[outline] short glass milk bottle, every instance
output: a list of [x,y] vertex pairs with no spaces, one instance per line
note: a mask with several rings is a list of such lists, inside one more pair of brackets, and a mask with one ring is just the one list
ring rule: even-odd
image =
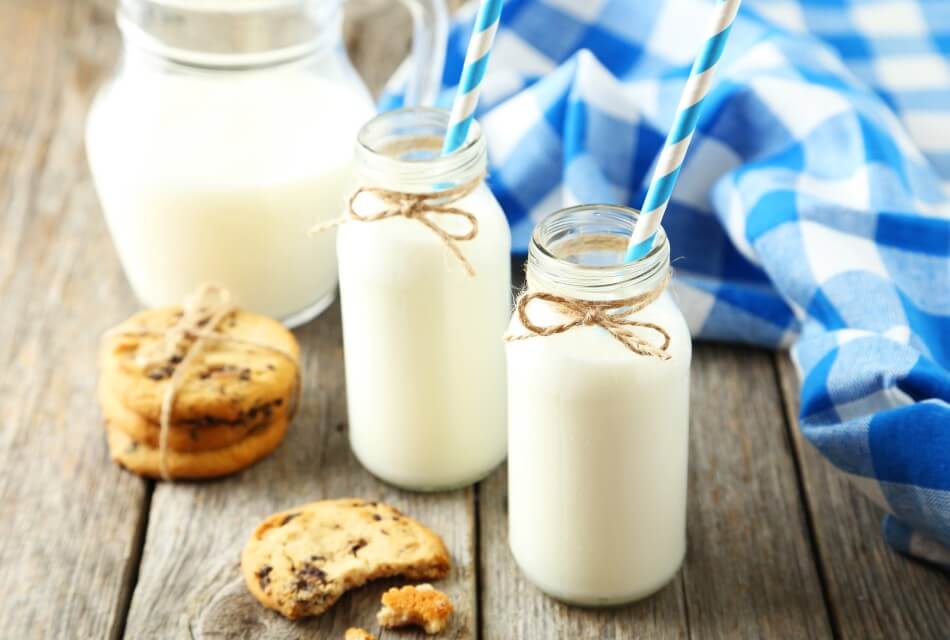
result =
[[[361,125],[376,113],[370,95],[348,61],[342,39],[342,0],[119,0],[116,16],[125,45],[115,75],[101,88],[87,118],[87,153],[94,181],[113,240],[131,286],[144,306],[175,304],[205,281],[225,285],[240,306],[296,326],[323,310],[335,299],[336,265],[333,234],[311,239],[306,232],[314,223],[339,217],[351,171],[353,143]],[[406,103],[433,101],[440,82],[447,24],[443,0],[402,0],[414,17],[414,67]]]
[[685,555],[689,390],[691,342],[686,322],[665,287],[670,277],[669,246],[661,228],[652,251],[642,259],[624,264],[624,251],[639,213],[614,206],[586,205],[554,212],[537,225],[529,247],[526,293],[519,299],[506,337],[509,407],[509,540],[517,564],[532,583],[557,599],[585,605],[610,605],[636,600],[657,591],[675,575]]
[[449,117],[445,110],[418,108],[386,112],[367,123],[359,134],[356,154],[355,187],[346,223],[339,228],[337,245],[351,447],[367,470],[392,485],[421,491],[461,487],[482,478],[504,459],[506,452],[506,420],[504,335],[510,311],[510,232],[504,213],[484,181],[486,169],[486,144],[475,122],[463,147],[443,158],[439,152]]

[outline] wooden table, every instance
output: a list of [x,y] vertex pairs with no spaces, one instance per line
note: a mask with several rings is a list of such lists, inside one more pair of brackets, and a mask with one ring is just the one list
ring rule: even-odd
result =
[[[239,552],[253,525],[266,514],[314,499],[351,495],[386,500],[415,515],[445,536],[456,566],[444,584],[458,610],[449,638],[475,638],[947,638],[950,633],[950,582],[946,575],[890,552],[877,534],[881,513],[833,472],[798,434],[795,377],[786,355],[713,344],[696,344],[692,376],[692,423],[687,562],[673,583],[645,602],[603,611],[564,606],[538,593],[516,570],[506,544],[506,469],[467,490],[429,495],[406,493],[379,483],[358,465],[348,448],[339,311],[337,306],[297,332],[306,356],[305,400],[286,442],[267,460],[237,476],[216,482],[164,484],[141,480],[109,462],[95,396],[95,352],[99,333],[137,308],[117,262],[87,171],[82,142],[84,116],[96,85],[112,65],[119,43],[111,1],[3,0],[0,11],[0,355],[0,638],[340,638],[347,625],[372,623],[381,591],[392,583],[373,584],[346,597],[325,617],[292,624],[259,606],[246,592],[238,572]],[[405,50],[405,39],[392,37],[399,13],[350,22],[347,41],[358,65],[376,88]],[[385,633],[384,638],[419,636]]]

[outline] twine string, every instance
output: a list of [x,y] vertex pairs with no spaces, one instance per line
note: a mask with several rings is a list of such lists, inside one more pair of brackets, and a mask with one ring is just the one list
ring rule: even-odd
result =
[[[476,276],[474,268],[462,252],[457,243],[474,239],[478,233],[478,220],[471,212],[449,205],[460,200],[474,191],[484,179],[484,175],[480,175],[475,178],[452,188],[435,192],[417,193],[394,191],[377,187],[359,187],[348,199],[345,215],[341,218],[312,227],[309,233],[318,233],[332,229],[351,220],[361,222],[373,222],[391,218],[400,217],[417,221],[437,235],[461,264],[469,276]],[[468,230],[463,233],[449,232],[436,222],[435,216],[458,216],[468,222]],[[373,213],[361,213],[356,206],[357,199],[364,194],[375,195],[383,203],[383,209]]]
[[162,345],[155,354],[145,358],[140,364],[145,368],[178,360],[163,391],[159,422],[159,471],[163,480],[172,480],[168,464],[168,440],[174,406],[187,372],[208,342],[220,342],[251,346],[277,354],[292,363],[295,368],[295,384],[288,406],[288,421],[296,411],[300,388],[300,378],[299,365],[293,355],[284,350],[262,342],[225,334],[217,331],[218,325],[238,308],[231,304],[230,293],[223,287],[213,284],[205,284],[185,299],[180,318],[170,327],[164,331],[146,330],[126,330],[118,327],[106,332],[106,337],[118,336],[139,337],[162,337]]
[[[529,333],[523,334],[509,334],[505,336],[507,342],[560,334],[581,326],[599,326],[607,331],[630,351],[639,355],[667,360],[671,358],[668,350],[671,340],[669,333],[659,324],[631,319],[633,315],[642,310],[660,297],[671,279],[668,272],[663,280],[655,287],[646,293],[618,300],[594,301],[568,297],[546,292],[522,292],[516,304],[516,310],[522,325]],[[552,305],[567,318],[564,322],[545,326],[536,323],[530,318],[529,305],[536,300],[544,301]],[[640,335],[634,329],[648,329],[662,337],[662,344],[657,346]]]

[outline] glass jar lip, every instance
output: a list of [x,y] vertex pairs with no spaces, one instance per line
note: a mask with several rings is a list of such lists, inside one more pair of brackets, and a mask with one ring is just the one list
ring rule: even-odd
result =
[[[115,19],[127,48],[180,66],[219,71],[241,71],[272,67],[309,59],[330,49],[339,37],[337,24],[342,20],[341,0],[326,3],[313,0],[121,0],[116,6]],[[271,33],[281,35],[271,38],[261,36]],[[208,33],[219,34],[217,39],[211,38]]]
[[[626,244],[641,215],[637,209],[611,204],[584,204],[558,210],[543,218],[536,226],[529,245],[528,266],[529,276],[555,286],[575,289],[582,294],[602,294],[627,286],[648,286],[663,276],[669,268],[670,249],[667,236],[662,227],[658,228],[653,247],[646,255],[634,261],[593,264],[576,262],[558,254],[552,245],[552,236],[580,224],[598,224],[601,228],[600,233],[587,233],[588,238],[601,237],[612,239],[610,248],[621,255],[625,252]],[[575,241],[586,234],[576,234]]]
[[[444,179],[448,182],[457,183],[474,177],[485,170],[486,154],[486,144],[478,122],[473,119],[466,141],[460,148],[445,156],[438,154],[451,116],[449,110],[433,107],[404,107],[379,114],[363,125],[357,136],[356,154],[360,172],[371,179],[380,182],[419,183],[431,186],[434,180]],[[395,155],[396,142],[417,139],[419,144],[405,149],[399,156]],[[426,157],[405,157],[406,152],[425,150],[434,154]]]

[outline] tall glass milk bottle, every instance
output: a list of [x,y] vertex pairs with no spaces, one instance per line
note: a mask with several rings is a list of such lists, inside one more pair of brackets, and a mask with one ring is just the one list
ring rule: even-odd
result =
[[486,169],[486,144],[475,122],[465,145],[445,158],[438,155],[449,112],[433,109],[404,109],[380,115],[364,126],[359,135],[356,156],[355,191],[349,220],[338,229],[338,251],[350,441],[355,455],[370,472],[393,485],[418,490],[437,490],[467,485],[483,477],[504,459],[506,451],[506,421],[504,335],[510,310],[510,232],[504,213],[483,180]]
[[[226,286],[240,306],[278,318],[291,325],[300,324],[326,308],[335,296],[336,264],[333,233],[310,239],[306,232],[312,224],[339,216],[351,170],[353,143],[361,125],[375,113],[370,96],[348,61],[342,43],[342,0],[121,0],[116,14],[125,47],[115,75],[101,88],[88,117],[86,136],[88,158],[105,217],[130,284],[142,303],[151,307],[179,302],[200,283],[211,281]],[[440,80],[446,27],[443,0],[404,0],[415,16],[415,75],[411,85],[414,99],[432,100]]]
[[659,589],[674,576],[684,558],[687,473],[689,388],[691,343],[687,325],[669,293],[663,290],[669,276],[669,245],[661,229],[652,252],[642,259],[625,265],[623,252],[639,214],[631,209],[607,206],[581,206],[553,213],[538,224],[529,247],[526,297],[519,299],[507,336],[509,415],[509,532],[511,549],[522,572],[539,588],[560,600],[587,605],[610,605],[639,599]]

